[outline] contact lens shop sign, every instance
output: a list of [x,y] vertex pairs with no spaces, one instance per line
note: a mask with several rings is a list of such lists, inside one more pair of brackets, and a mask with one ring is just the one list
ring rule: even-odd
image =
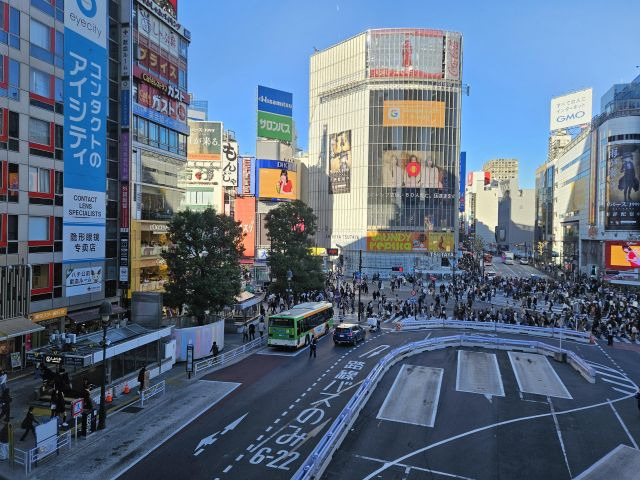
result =
[[[64,185],[63,258],[64,263],[95,262],[103,261],[105,256],[105,227],[106,207],[105,200],[106,178],[106,122],[108,89],[107,82],[108,75],[106,43],[107,29],[106,2],[97,0],[66,0],[65,5],[65,21],[64,63],[65,69],[64,92],[64,158],[65,166]],[[80,294],[71,289],[66,291],[68,296]],[[77,269],[75,275],[82,274]]]

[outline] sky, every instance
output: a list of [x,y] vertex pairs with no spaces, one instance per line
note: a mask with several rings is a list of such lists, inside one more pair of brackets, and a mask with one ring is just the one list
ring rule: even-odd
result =
[[513,157],[520,161],[520,185],[525,188],[534,187],[534,171],[546,159],[549,129],[549,105],[551,97],[593,86],[594,114],[600,113],[600,98],[614,83],[627,83],[640,73],[640,29],[637,22],[640,10],[637,0],[609,0],[605,3],[594,0],[447,1],[417,0],[352,0],[332,1],[310,0],[237,0],[229,2],[214,0],[178,0],[178,19],[192,34],[189,56],[188,88],[197,98],[209,100],[209,120],[223,120],[225,129],[235,131],[242,154],[254,154],[256,130],[256,90],[258,84],[292,92],[299,147],[307,151],[309,59],[315,48],[321,50],[368,29],[396,27],[430,28],[457,31],[463,34],[463,83],[470,86],[470,95],[463,98],[462,113],[461,150],[467,151],[467,171],[480,170],[484,162],[492,158]]

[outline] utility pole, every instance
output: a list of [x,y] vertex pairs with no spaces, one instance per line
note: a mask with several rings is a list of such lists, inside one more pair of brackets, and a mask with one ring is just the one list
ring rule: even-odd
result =
[[362,278],[362,251],[360,248],[359,253],[359,264],[358,269],[359,273],[358,294],[358,322],[362,321],[361,320],[361,300]]

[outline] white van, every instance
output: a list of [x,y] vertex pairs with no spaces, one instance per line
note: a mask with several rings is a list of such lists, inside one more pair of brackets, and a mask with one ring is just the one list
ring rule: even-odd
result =
[[514,253],[512,252],[504,252],[503,255],[503,263],[508,265],[512,265],[514,262]]

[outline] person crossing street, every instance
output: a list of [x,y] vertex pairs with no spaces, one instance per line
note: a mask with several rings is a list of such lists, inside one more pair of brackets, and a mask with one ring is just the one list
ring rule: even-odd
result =
[[316,355],[317,347],[317,340],[315,336],[313,336],[310,343],[310,353],[309,357],[314,356],[312,357],[316,358],[317,354]]

